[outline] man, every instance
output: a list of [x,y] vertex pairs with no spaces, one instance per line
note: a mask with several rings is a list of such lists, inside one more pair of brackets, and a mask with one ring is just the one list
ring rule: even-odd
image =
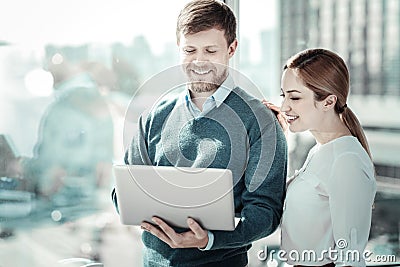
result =
[[[235,211],[240,220],[234,231],[207,231],[189,217],[187,229],[172,228],[159,218],[154,217],[152,224],[144,221],[141,226],[144,231],[142,237],[145,246],[144,255],[144,266],[247,266],[247,252],[252,242],[273,233],[278,225],[281,217],[285,191],[287,152],[285,137],[274,115],[262,105],[260,101],[234,85],[233,78],[229,75],[228,66],[229,60],[235,53],[238,43],[236,39],[236,21],[233,13],[224,3],[213,0],[201,0],[188,3],[179,14],[177,26],[177,43],[181,53],[182,67],[189,81],[183,93],[176,97],[166,97],[159,101],[147,115],[140,118],[138,133],[127,152],[125,159],[127,164],[140,164],[188,167],[229,168],[233,174]],[[112,198],[117,207],[115,191]]]

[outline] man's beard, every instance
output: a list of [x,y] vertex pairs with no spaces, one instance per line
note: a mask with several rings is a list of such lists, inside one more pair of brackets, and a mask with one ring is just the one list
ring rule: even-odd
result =
[[197,93],[212,92],[216,90],[224,81],[227,77],[227,67],[222,70],[221,69],[221,74],[218,75],[217,68],[213,67],[210,71],[210,75],[209,73],[210,78],[206,77],[205,78],[207,79],[194,77],[198,75],[193,74],[191,68],[186,68],[186,73],[189,79],[189,81],[188,88],[192,91]]
[[188,88],[192,91],[198,93],[208,92],[212,92],[216,90],[219,86],[219,84],[214,82],[198,81],[194,81],[196,82],[190,82]]

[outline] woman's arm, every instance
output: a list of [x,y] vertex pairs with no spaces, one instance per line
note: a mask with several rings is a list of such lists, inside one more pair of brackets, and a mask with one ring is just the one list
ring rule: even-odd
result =
[[332,221],[333,235],[336,245],[335,249],[338,251],[338,256],[343,255],[345,257],[338,257],[337,261],[335,262],[337,266],[344,266],[348,265],[355,266],[364,266],[363,254],[368,240],[371,222],[372,207],[376,190],[376,185],[374,175],[373,168],[362,161],[360,157],[355,153],[346,153],[337,158],[333,164],[331,175],[328,181],[327,186],[329,197],[329,203]]

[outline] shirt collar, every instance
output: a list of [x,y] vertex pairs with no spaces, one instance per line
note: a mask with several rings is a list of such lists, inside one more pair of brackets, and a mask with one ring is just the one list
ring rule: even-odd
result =
[[228,75],[224,82],[221,85],[213,94],[212,96],[216,102],[216,106],[218,107],[223,103],[235,86],[233,79],[230,75]]
[[[231,75],[228,75],[224,82],[220,85],[214,93],[210,96],[207,98],[214,100],[216,104],[216,107],[218,107],[223,103],[230,93],[235,87],[235,83]],[[180,98],[178,103],[182,104],[184,103],[189,104],[191,101],[190,93],[189,89],[185,88],[181,98]]]

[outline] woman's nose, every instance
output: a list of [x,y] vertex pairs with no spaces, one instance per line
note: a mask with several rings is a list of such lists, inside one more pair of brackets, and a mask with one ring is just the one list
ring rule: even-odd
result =
[[288,112],[290,110],[290,106],[288,105],[288,101],[285,100],[287,99],[283,99],[282,103],[281,104],[281,112]]

